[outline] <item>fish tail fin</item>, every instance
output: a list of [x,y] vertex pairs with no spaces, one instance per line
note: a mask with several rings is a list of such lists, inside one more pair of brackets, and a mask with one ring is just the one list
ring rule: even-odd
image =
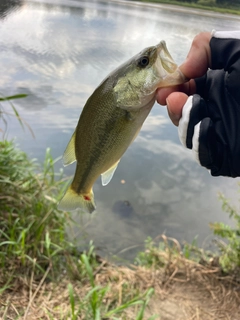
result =
[[92,213],[96,208],[94,201],[94,195],[92,189],[89,193],[83,194],[79,194],[74,191],[70,186],[61,200],[58,205],[58,209],[65,211],[72,211],[79,208],[85,211],[85,212]]

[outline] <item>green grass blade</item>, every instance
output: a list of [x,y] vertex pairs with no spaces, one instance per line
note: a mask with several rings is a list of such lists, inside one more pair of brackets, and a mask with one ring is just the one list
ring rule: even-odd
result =
[[93,271],[90,265],[88,257],[83,253],[80,258],[82,262],[85,266],[87,272],[91,285],[94,289],[95,286],[94,279]]
[[72,315],[73,317],[75,314],[75,301],[73,287],[71,283],[69,283],[68,286],[68,290],[70,302],[71,309]]
[[24,98],[28,96],[27,94],[18,94],[10,96],[9,96],[0,98],[0,101],[6,101],[15,99],[19,99]]

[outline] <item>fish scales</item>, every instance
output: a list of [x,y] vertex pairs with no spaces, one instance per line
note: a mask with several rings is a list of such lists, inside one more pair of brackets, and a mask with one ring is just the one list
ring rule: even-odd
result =
[[[82,112],[80,120],[82,124],[76,132],[76,139],[75,144],[78,144],[82,148],[78,149],[75,145],[76,150],[80,150],[76,154],[77,162],[82,164],[77,168],[77,172],[73,181],[73,185],[76,189],[78,193],[89,193],[92,185],[92,181],[102,173],[117,162],[127,147],[120,142],[127,136],[130,144],[136,131],[141,123],[135,121],[139,113],[146,110],[139,110],[131,112],[115,107],[115,97],[111,91],[107,90],[104,99],[98,100],[98,94],[94,95],[86,104],[87,108]],[[101,86],[97,89],[101,92],[102,90]],[[91,114],[94,114],[94,118],[91,119]],[[80,151],[84,149],[84,153]],[[102,164],[101,169],[99,164]],[[88,120],[90,116],[91,121]]]

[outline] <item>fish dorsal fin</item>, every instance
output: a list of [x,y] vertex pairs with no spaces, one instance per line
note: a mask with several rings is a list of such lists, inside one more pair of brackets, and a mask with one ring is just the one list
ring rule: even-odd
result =
[[76,161],[75,146],[75,140],[76,132],[75,130],[65,150],[62,158],[64,167],[65,166],[70,165],[72,163]]
[[112,167],[102,174],[101,175],[102,185],[105,186],[110,182],[112,178],[117,167],[120,160],[116,162]]

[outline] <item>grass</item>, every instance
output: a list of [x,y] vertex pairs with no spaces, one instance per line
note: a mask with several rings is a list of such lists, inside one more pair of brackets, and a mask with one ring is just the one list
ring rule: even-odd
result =
[[[66,310],[62,310],[63,316],[58,315],[57,319],[69,317],[74,320],[79,318],[86,319],[119,319],[127,308],[136,307],[136,320],[142,320],[150,298],[155,290],[149,288],[141,294],[138,290],[132,290],[122,298],[120,304],[116,293],[112,293],[110,284],[100,286],[95,284],[95,277],[101,264],[95,253],[93,245],[90,244],[89,249],[82,253],[78,252],[76,246],[67,240],[65,228],[69,219],[68,214],[57,209],[58,196],[65,190],[67,181],[63,177],[62,172],[54,173],[54,165],[56,160],[52,159],[49,148],[46,152],[46,156],[42,169],[34,160],[30,161],[24,152],[16,149],[13,142],[1,141],[0,146],[0,264],[0,282],[1,286],[0,295],[5,296],[12,292],[13,294],[21,288],[22,294],[29,297],[27,304],[11,309],[8,305],[0,310],[0,317],[9,312],[15,314],[14,319],[26,318],[42,288],[47,282],[58,284],[65,276],[70,281],[74,280],[86,287],[80,295],[77,295],[71,282],[67,283],[69,304]],[[55,319],[56,311],[47,311],[48,317]]]
[[[175,319],[179,314],[179,295],[186,298],[181,303],[191,319],[198,319],[200,312],[190,301],[192,296],[198,294],[195,299],[202,302],[201,308],[206,308],[212,319],[216,316],[228,313],[231,305],[231,314],[235,314],[240,302],[240,298],[234,288],[240,280],[237,270],[239,260],[232,252],[239,252],[238,223],[235,229],[227,228],[228,232],[221,235],[235,240],[228,243],[228,250],[223,251],[230,267],[227,273],[219,258],[198,248],[195,241],[182,247],[176,240],[164,236],[154,240],[147,238],[145,251],[139,253],[133,266],[127,267],[110,264],[96,254],[93,243],[83,252],[79,252],[74,243],[69,242],[65,233],[65,228],[70,218],[68,214],[57,210],[57,202],[68,183],[61,172],[55,174],[54,165],[56,160],[52,159],[49,148],[47,151],[44,163],[41,167],[33,160],[29,160],[25,153],[15,148],[13,142],[1,141],[0,147],[0,237],[0,319],[49,319],[120,320],[164,319],[165,312],[173,312],[171,305],[167,310],[164,300],[170,301],[175,305]],[[223,205],[227,212],[239,223],[239,214],[225,201]],[[216,224],[216,230],[224,232],[227,227]],[[215,299],[201,300],[210,293]],[[213,305],[218,307],[219,312],[212,313]],[[178,295],[174,295],[172,290],[173,286]],[[178,319],[186,319],[186,313],[183,317]],[[190,292],[191,296],[185,296]]]
[[[213,259],[206,263],[203,259],[202,263],[186,259],[177,240],[163,236],[161,241],[148,240],[146,249],[141,255],[143,259],[145,253],[149,258],[134,266],[127,267],[110,264],[96,255],[93,245],[79,255],[79,259],[75,263],[75,279],[65,276],[58,282],[41,280],[37,282],[33,281],[26,289],[20,288],[11,294],[6,289],[2,296],[2,301],[6,301],[4,311],[11,319],[56,319],[60,320],[69,319],[133,320],[148,319],[159,319],[163,320],[172,319],[184,320],[189,319],[204,319],[208,320],[223,319],[238,319],[240,295],[237,289],[239,284],[232,276],[222,274],[220,268]],[[145,261],[161,261],[161,267],[156,263],[145,265]],[[165,249],[157,249],[162,242],[166,245]],[[4,319],[3,314],[0,309],[0,315]]]
[[[134,264],[129,267],[110,264],[97,255],[92,241],[84,252],[79,252],[75,244],[69,241],[65,233],[65,228],[70,218],[68,213],[57,210],[57,203],[68,183],[61,171],[56,173],[54,167],[56,161],[51,156],[50,150],[47,148],[45,160],[42,166],[38,165],[35,160],[29,160],[26,154],[16,148],[13,142],[2,140],[0,144],[0,289],[0,319],[56,319],[111,320],[196,319],[235,319],[239,314],[240,293],[236,290],[240,282],[240,216],[237,210],[221,195],[224,210],[235,220],[237,226],[231,227],[218,222],[211,225],[214,233],[227,241],[217,242],[220,249],[220,256],[198,248],[195,240],[190,244],[180,245],[178,241],[163,235],[154,240],[149,237],[146,241],[145,251],[139,253]],[[171,313],[171,318],[164,316]]]
[[24,269],[24,275],[30,275],[34,267],[36,276],[43,273],[51,264],[52,272],[58,260],[61,259],[64,252],[73,249],[73,245],[65,240],[65,227],[66,217],[65,213],[58,211],[56,207],[56,196],[66,183],[63,179],[55,180],[54,166],[54,162],[48,149],[42,170],[35,161],[31,161],[27,158],[26,154],[16,149],[12,142],[2,141],[0,144],[0,192],[1,196],[0,209],[1,214],[0,221],[0,261],[1,269],[8,270],[3,278],[13,278]]
[[217,12],[225,14],[233,14],[240,15],[240,6],[238,5],[231,5],[231,6],[226,3],[218,6],[215,0],[203,0],[193,1],[163,0],[140,0],[143,2],[157,3],[170,4],[186,7],[200,9]]
[[[154,293],[154,288],[149,288],[144,294],[135,294],[132,298],[131,294],[126,295],[127,299],[122,300],[118,306],[116,302],[118,297],[111,296],[111,299],[109,299],[111,292],[111,286],[110,284],[103,286],[96,285],[95,278],[95,274],[92,267],[90,263],[90,257],[83,252],[80,257],[79,265],[83,271],[87,273],[87,278],[90,284],[90,289],[84,297],[79,297],[79,295],[74,293],[73,284],[68,284],[68,288],[70,301],[71,311],[71,319],[78,319],[78,315],[84,314],[84,318],[97,320],[114,318],[115,319],[122,319],[116,316],[121,316],[126,309],[136,306],[140,306],[135,318],[137,320],[142,320],[144,315],[145,310],[148,304],[150,299]],[[148,318],[150,320],[155,319],[155,315]]]
[[25,94],[18,94],[10,96],[5,97],[0,95],[0,120],[2,123],[0,127],[0,132],[2,132],[3,136],[4,137],[7,127],[7,116],[13,116],[16,118],[23,129],[26,127],[28,128],[32,136],[34,137],[34,134],[31,128],[28,124],[28,123],[23,120],[20,116],[17,110],[12,102],[12,100],[21,99],[27,97],[27,95]]
[[237,209],[226,199],[224,195],[220,193],[219,197],[222,203],[222,207],[223,209],[235,223],[235,227],[231,227],[220,222],[217,222],[210,224],[211,229],[213,230],[214,234],[220,237],[226,241],[218,242],[218,246],[221,253],[219,259],[222,270],[226,272],[234,272],[240,274],[240,215]]

